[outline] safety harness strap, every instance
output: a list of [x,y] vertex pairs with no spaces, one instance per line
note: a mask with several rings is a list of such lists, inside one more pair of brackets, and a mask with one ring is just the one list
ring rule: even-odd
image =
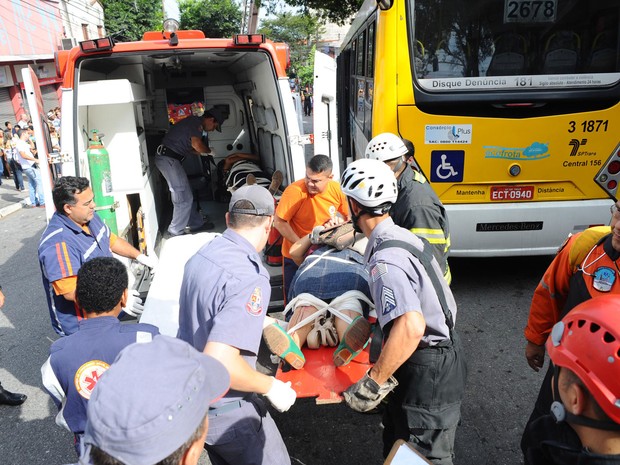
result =
[[375,250],[376,252],[391,247],[396,247],[404,249],[409,252],[421,262],[432,283],[441,305],[445,318],[446,323],[451,333],[454,327],[453,319],[441,281],[443,277],[438,275],[432,265],[433,255],[428,242],[424,242],[424,249],[420,250],[407,242],[399,240],[388,240],[381,243]]

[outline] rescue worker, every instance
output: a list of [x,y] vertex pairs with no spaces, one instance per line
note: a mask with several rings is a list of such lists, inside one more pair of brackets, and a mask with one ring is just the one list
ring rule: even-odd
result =
[[526,464],[537,465],[604,465],[620,464],[620,363],[620,296],[608,294],[585,301],[575,307],[554,326],[545,346],[554,367],[553,371],[554,401],[549,412],[529,424],[524,434],[528,447],[524,452]]
[[[620,294],[620,284],[617,278],[618,267],[617,261],[620,257],[620,203],[616,202],[611,208],[611,226],[593,227],[569,237],[545,272],[534,293],[524,334],[527,341],[525,353],[527,361],[532,369],[539,371],[544,364],[545,344],[553,326],[565,316],[575,306],[591,298],[611,294]],[[551,380],[554,368],[550,364],[541,386],[533,411],[527,425],[537,418],[548,413],[552,402]],[[527,439],[524,435],[521,443],[522,451],[528,449]]]
[[[93,258],[102,256],[111,257],[113,253],[134,260],[150,268],[155,268],[158,262],[156,256],[143,254],[126,241],[111,232],[95,211],[94,195],[87,179],[82,177],[64,176],[56,181],[52,193],[53,200],[56,210],[42,236],[38,250],[38,256],[52,325],[57,334],[64,336],[74,333],[78,328],[78,321],[84,318],[84,313],[75,302],[75,294],[77,275],[82,264]],[[131,290],[123,311],[133,316],[141,314],[143,309],[142,302],[136,290]]]
[[[409,230],[418,236],[427,240],[433,247],[433,252],[444,274],[445,278],[450,285],[451,276],[448,264],[448,256],[450,245],[449,223],[445,209],[439,198],[422,173],[416,169],[413,164],[409,164],[409,160],[414,159],[415,150],[412,143],[391,133],[382,133],[373,138],[368,144],[365,151],[365,157],[381,161],[387,164],[397,177],[398,197],[390,211],[390,215],[396,225]],[[414,169],[408,169],[410,165]]]
[[117,259],[110,257],[97,257],[85,263],[78,272],[76,291],[76,300],[85,313],[85,318],[79,322],[79,330],[73,334],[55,341],[50,348],[50,356],[41,368],[43,386],[47,390],[59,411],[56,420],[57,424],[66,428],[74,434],[74,444],[78,457],[81,450],[80,446],[86,423],[86,411],[89,399],[99,379],[106,371],[123,348],[133,343],[143,343],[151,341],[153,337],[159,334],[158,328],[149,324],[139,323],[129,325],[121,324],[118,317],[127,300],[128,292],[128,274],[125,266]]
[[387,456],[396,440],[401,439],[409,442],[433,464],[453,464],[455,432],[460,419],[460,409],[465,386],[466,363],[454,325],[457,307],[449,287],[428,243],[395,224],[388,213],[398,196],[396,179],[387,165],[376,160],[362,159],[350,164],[342,175],[342,189],[347,197],[353,222],[369,240],[364,259],[369,275],[369,284],[379,323],[385,336],[385,342],[378,360],[365,376],[344,392],[345,401],[354,410],[364,412],[374,409],[389,392],[394,391],[388,398],[383,419],[383,455]]
[[[208,143],[208,132],[216,130],[221,133],[221,126],[226,118],[224,113],[220,108],[214,107],[200,116],[188,116],[172,126],[164,137],[155,157],[155,164],[165,178],[169,188],[173,205],[173,212],[172,219],[167,231],[167,236],[172,237],[185,234],[187,226],[192,233],[208,230],[214,227],[213,223],[204,220],[199,210],[193,208],[193,193],[186,173],[182,165],[183,160],[189,155],[212,156],[213,152]],[[203,135],[207,138],[204,142]]]
[[143,344],[132,344],[124,349],[98,383],[88,405],[88,420],[84,437],[85,448],[79,464],[103,465],[197,465],[204,447],[204,440],[210,425],[207,417],[209,406],[222,397],[229,388],[229,376],[225,367],[215,359],[200,353],[183,341],[161,334],[151,342]]
[[221,361],[228,368],[231,378],[231,391],[220,401],[215,403],[209,411],[210,428],[205,447],[213,465],[240,465],[249,464],[290,465],[290,459],[285,445],[275,423],[266,408],[263,399],[256,394],[263,394],[279,412],[287,411],[295,401],[296,394],[291,385],[257,371],[256,364],[263,326],[270,298],[269,274],[262,264],[259,253],[266,245],[274,214],[274,200],[266,188],[256,185],[246,185],[236,190],[232,195],[226,219],[227,227],[224,233],[203,246],[186,264],[180,293],[179,328],[178,337],[190,343],[197,349]]

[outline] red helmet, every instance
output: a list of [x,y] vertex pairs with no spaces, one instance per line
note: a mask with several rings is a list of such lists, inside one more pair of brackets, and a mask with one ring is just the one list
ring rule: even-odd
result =
[[620,423],[620,295],[608,295],[588,300],[575,307],[554,327],[546,345],[547,350],[552,361],[556,366],[568,368],[576,374],[585,385],[603,410],[615,423]]

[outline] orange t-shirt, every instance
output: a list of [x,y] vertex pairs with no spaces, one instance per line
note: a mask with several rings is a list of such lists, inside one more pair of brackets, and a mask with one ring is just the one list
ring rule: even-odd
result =
[[[295,233],[300,237],[310,233],[315,226],[322,225],[327,221],[336,217],[338,212],[347,220],[349,215],[346,197],[342,191],[338,182],[330,180],[325,191],[319,194],[310,195],[307,190],[305,180],[301,179],[288,186],[283,193],[276,210],[276,216],[289,223]],[[292,244],[285,238],[282,245],[282,255],[291,259],[289,251]]]

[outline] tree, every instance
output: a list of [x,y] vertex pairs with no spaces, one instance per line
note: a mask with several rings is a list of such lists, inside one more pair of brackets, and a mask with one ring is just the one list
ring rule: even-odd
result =
[[289,44],[291,65],[289,71],[290,77],[299,77],[303,84],[311,83],[313,71],[312,70],[316,40],[323,32],[323,27],[321,22],[318,17],[310,14],[306,15],[292,14],[290,12],[278,13],[273,19],[264,19],[258,32],[265,34],[266,37],[276,42],[284,42]]
[[151,0],[101,0],[105,19],[104,23],[106,31],[113,36],[116,41],[133,41],[140,40],[144,32],[155,30],[162,30],[163,26],[163,12],[160,4]]
[[[353,15],[358,11],[364,0],[352,0],[348,1],[338,0],[284,0],[288,5],[296,7],[301,7],[305,13],[311,10],[316,11],[321,19],[330,21],[342,25]],[[266,8],[268,12],[272,13],[280,8],[281,0],[256,0],[257,6],[262,6]]]
[[242,14],[239,6],[233,0],[181,0],[179,4],[180,18],[180,29],[191,29],[203,31],[207,37],[216,38],[230,37],[234,34],[239,33],[241,24]]
[[303,86],[308,85],[312,86],[314,79],[314,61],[316,46],[313,45],[307,58],[306,62],[300,64],[297,69],[297,76],[301,85]]

